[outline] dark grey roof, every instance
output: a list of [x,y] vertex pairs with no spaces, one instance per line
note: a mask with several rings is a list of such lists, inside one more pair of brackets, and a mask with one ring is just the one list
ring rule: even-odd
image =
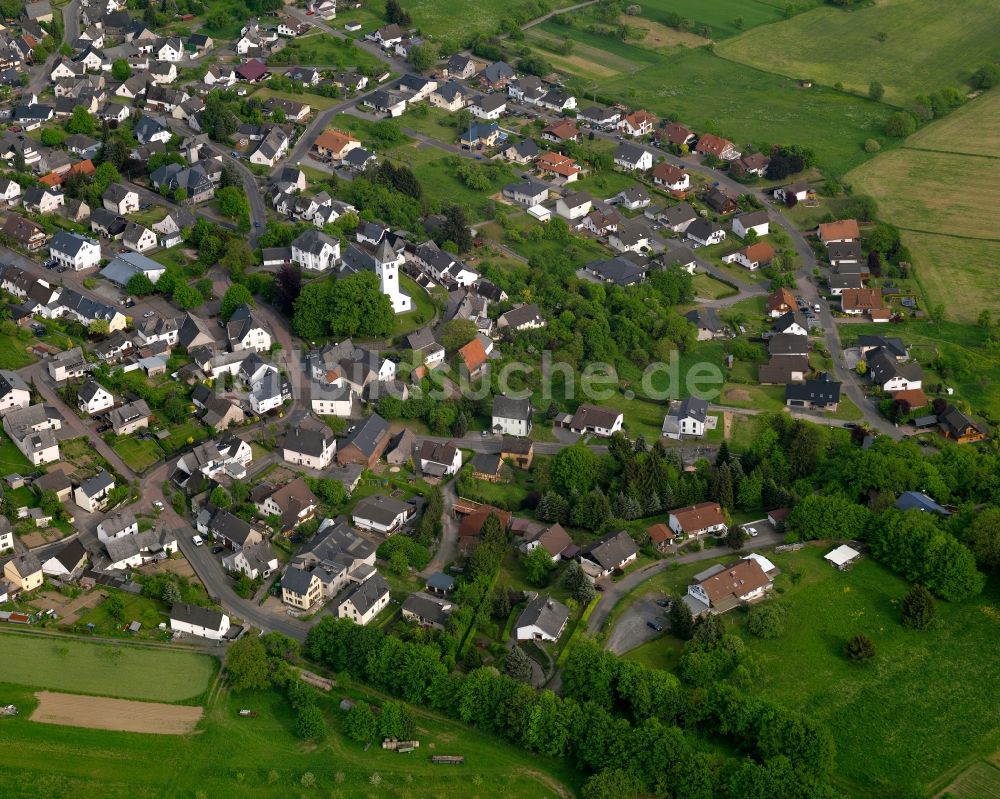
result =
[[388,526],[402,513],[412,511],[411,506],[394,498],[382,495],[372,495],[362,499],[355,507],[352,512],[352,516],[361,519],[370,520],[380,525]]
[[94,476],[85,480],[81,483],[80,490],[88,497],[92,497],[97,495],[101,492],[114,487],[114,479],[106,470],[102,470],[101,472]]
[[629,163],[637,163],[647,151],[645,148],[627,142],[623,142],[619,144],[614,153],[614,159],[627,161]]
[[686,319],[700,329],[704,329],[716,332],[723,330],[724,326],[715,308],[698,308],[690,311],[685,314]]
[[382,417],[375,413],[357,425],[353,433],[348,434],[339,444],[340,450],[353,443],[362,453],[370,456],[376,449],[380,441],[389,431],[389,424]]
[[809,352],[809,344],[808,337],[798,335],[783,333],[779,333],[772,336],[768,341],[768,350],[770,355],[793,354],[804,354]]
[[75,538],[57,551],[53,556],[67,571],[71,571],[76,568],[79,564],[87,555],[87,551],[78,538]]
[[495,417],[522,420],[530,420],[532,408],[530,398],[510,398],[503,395],[494,395],[493,400],[492,415]]
[[827,374],[817,379],[807,380],[800,384],[790,383],[786,385],[786,400],[800,401],[815,404],[831,404],[839,402],[842,383],[831,380]]
[[308,591],[312,579],[313,573],[295,566],[290,566],[286,571],[282,579],[281,584],[282,588],[299,595],[305,595]]
[[922,380],[923,373],[920,365],[914,362],[902,363],[898,362],[894,356],[882,346],[868,352],[864,357],[873,380],[882,384],[895,377],[902,377],[908,381]]
[[208,629],[218,630],[222,627],[223,613],[198,606],[185,603],[176,603],[172,607],[170,616],[171,620],[190,624]]
[[390,592],[389,586],[384,577],[376,572],[372,577],[354,588],[344,601],[351,602],[361,615],[366,614],[383,597]]
[[545,633],[553,638],[557,638],[564,628],[569,616],[569,610],[565,605],[549,597],[539,596],[529,602],[518,618],[516,627],[537,626]]
[[472,463],[472,470],[481,474],[494,475],[498,472],[502,463],[501,455],[494,453],[478,453],[473,456]]
[[759,210],[742,214],[737,217],[743,227],[748,228],[770,222],[767,210]]
[[422,592],[416,592],[407,597],[402,604],[402,610],[413,613],[427,622],[443,626],[448,620],[451,614],[451,603],[438,597],[434,597]]
[[78,400],[88,403],[96,397],[99,392],[106,390],[91,377],[87,377],[81,386],[78,391]]
[[617,567],[628,558],[637,553],[638,549],[634,541],[626,531],[621,531],[609,534],[581,550],[581,556],[593,561],[605,569],[612,569]]
[[436,572],[428,577],[426,581],[427,587],[441,591],[448,591],[453,590],[455,583],[454,578],[441,572]]
[[895,503],[895,507],[904,511],[912,509],[916,509],[921,511],[938,513],[943,516],[949,516],[951,512],[939,504],[926,494],[921,492],[913,491],[906,491],[901,494]]

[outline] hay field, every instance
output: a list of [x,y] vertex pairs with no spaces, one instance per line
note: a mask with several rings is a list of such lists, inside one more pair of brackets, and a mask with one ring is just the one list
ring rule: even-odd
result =
[[171,735],[183,735],[193,732],[202,716],[202,707],[197,707],[96,697],[44,691],[36,693],[38,704],[31,717],[33,722],[126,732]]
[[885,88],[885,102],[903,106],[917,95],[948,87],[962,87],[971,72],[994,58],[1000,48],[1000,6],[993,0],[887,0],[875,6],[849,11],[824,6],[771,25],[761,26],[717,45],[717,52],[723,57],[796,78],[807,78],[831,86],[839,82],[848,90],[866,93],[871,80],[879,80]]
[[946,117],[918,131],[906,140],[907,147],[995,157],[1000,159],[1000,89],[995,89],[982,95]]

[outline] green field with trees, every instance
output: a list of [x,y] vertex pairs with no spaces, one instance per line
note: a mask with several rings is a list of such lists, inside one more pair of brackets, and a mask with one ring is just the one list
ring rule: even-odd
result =
[[872,80],[883,85],[885,102],[906,108],[917,96],[948,88],[962,88],[974,71],[995,58],[1000,27],[1000,10],[992,0],[967,0],[958,14],[949,0],[890,0],[851,10],[822,6],[779,23],[756,29],[716,46],[716,52],[722,57],[797,79],[809,79],[830,87],[840,83],[846,91],[867,95]]

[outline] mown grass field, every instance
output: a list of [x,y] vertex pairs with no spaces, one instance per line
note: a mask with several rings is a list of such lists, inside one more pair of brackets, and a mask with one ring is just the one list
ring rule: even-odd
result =
[[[0,724],[0,745],[19,756],[0,761],[0,795],[7,799],[157,799],[199,797],[210,799],[237,796],[253,799],[285,799],[291,796],[398,799],[435,799],[442,796],[474,796],[491,799],[516,796],[549,799],[571,795],[581,780],[567,766],[524,754],[502,742],[422,710],[414,709],[421,748],[408,756],[382,750],[377,744],[366,752],[364,745],[346,739],[339,731],[342,715],[337,706],[342,696],[363,696],[352,689],[336,688],[331,696],[319,698],[326,719],[328,736],[321,744],[305,744],[291,735],[295,717],[285,698],[269,691],[237,696],[221,691],[209,706],[197,734],[186,736],[140,735],[35,723],[28,720],[35,701],[29,689],[0,682],[0,703],[16,702],[22,714]],[[462,767],[434,766],[429,761],[430,753],[464,754],[467,763]],[[258,711],[257,719],[239,718],[241,707]]]
[[4,474],[8,474],[17,472],[26,473],[31,471],[32,465],[14,444],[11,439],[5,434],[0,437],[0,469],[4,469]]
[[[839,82],[849,91],[867,93],[870,81],[877,80],[886,88],[885,101],[900,106],[912,101],[915,96],[947,87],[962,87],[970,74],[997,55],[1000,32],[1000,7],[992,0],[964,0],[959,7],[948,0],[890,0],[850,12],[823,6],[774,25],[758,28],[716,46],[718,54],[726,58],[798,79],[809,79],[831,86]],[[878,33],[886,33],[885,41],[878,41]]]
[[903,229],[903,241],[910,249],[918,278],[930,304],[944,303],[949,320],[972,323],[983,309],[1000,311],[1000,301],[995,290],[995,270],[1000,252],[1000,233],[997,228],[995,210],[1000,199],[1000,156],[1000,143],[1000,91],[993,90],[940,121],[931,124],[906,141],[902,148],[882,154],[848,174],[847,179],[855,191],[871,194],[879,201],[880,217]]
[[822,87],[801,89],[796,80],[728,61],[703,48],[680,48],[659,52],[547,23],[541,26],[546,33],[568,33],[573,38],[628,58],[643,66],[611,76],[593,75],[584,68],[570,73],[578,76],[567,82],[580,96],[589,98],[593,92],[663,116],[672,114],[697,130],[715,130],[743,146],[750,142],[762,146],[774,143],[799,144],[814,148],[820,165],[841,175],[870,157],[862,150],[865,139],[881,137],[882,124],[890,109],[879,103]]
[[118,698],[170,702],[188,701],[203,695],[216,668],[214,658],[186,651],[147,648],[124,645],[112,646],[75,639],[0,632],[0,647],[7,653],[17,653],[16,657],[5,658],[0,670],[0,681],[14,683],[36,689],[47,689],[77,693],[111,696]]
[[856,191],[873,196],[879,202],[880,216],[906,230],[947,234],[952,237],[991,240],[1000,240],[1000,233],[996,225],[996,209],[1000,200],[1000,158],[985,157],[938,152],[916,152],[901,148],[884,154],[849,173],[847,179]]
[[113,443],[113,449],[133,471],[141,472],[164,457],[164,452],[156,442],[148,439],[124,438]]
[[475,0],[411,0],[405,7],[412,17],[414,24],[420,28],[422,35],[431,35],[437,38],[453,38],[461,41],[474,32],[497,32],[500,21],[511,16],[512,12],[531,9],[525,13],[528,18],[540,16],[548,10],[564,5],[560,0],[516,0],[512,2],[500,0],[486,0],[479,2]]
[[906,148],[940,150],[945,152],[1000,157],[1000,91],[989,91],[945,117],[923,128],[906,140]]
[[[777,599],[787,610],[784,635],[770,642],[750,637],[742,629],[746,616],[738,611],[725,616],[726,624],[741,634],[760,667],[753,684],[760,694],[826,722],[838,745],[834,771],[841,790],[851,797],[894,797],[941,790],[965,764],[991,756],[1000,744],[1000,698],[992,675],[1000,647],[995,631],[1000,612],[998,588],[994,583],[982,596],[962,603],[937,603],[939,622],[928,632],[911,632],[901,625],[899,605],[909,585],[871,559],[863,559],[849,573],[838,572],[822,560],[828,545],[768,557],[783,571],[776,581]],[[673,668],[681,648],[676,640],[666,635],[629,653],[626,657],[657,667]],[[706,561],[661,573],[646,583],[641,593],[656,590],[670,592],[684,589],[692,573],[710,564]],[[861,631],[874,639],[878,656],[872,664],[858,667],[842,655],[845,640]],[[986,799],[994,794],[971,791],[956,795]]]
[[282,63],[297,65],[322,66],[334,69],[359,68],[377,69],[382,63],[374,55],[355,45],[352,39],[341,39],[325,33],[316,33],[288,41],[281,52],[289,54],[292,59]]
[[29,365],[34,362],[34,358],[25,349],[26,343],[18,340],[15,336],[2,335],[0,338],[0,369],[16,370]]
[[953,799],[1000,799],[1000,769],[989,763],[980,761],[973,764],[959,775],[947,788],[944,796]]
[[[677,13],[691,22],[691,29],[696,31],[704,24],[710,28],[710,39],[719,40],[738,35],[741,31],[784,19],[784,4],[764,2],[760,0],[713,0],[709,3],[702,0],[655,0],[641,3],[643,16],[664,24],[671,13]],[[799,5],[812,5],[819,0],[812,0]]]

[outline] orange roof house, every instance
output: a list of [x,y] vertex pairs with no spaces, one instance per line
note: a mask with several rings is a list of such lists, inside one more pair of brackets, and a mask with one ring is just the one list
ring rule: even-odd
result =
[[95,173],[95,167],[90,158],[84,159],[72,165],[68,171],[67,175],[71,175],[79,173],[87,177],[92,177]]
[[571,120],[560,120],[545,127],[542,132],[543,138],[549,138],[558,141],[575,141],[578,136],[578,130],[575,122]]
[[782,287],[767,297],[766,305],[769,315],[774,316],[779,316],[789,311],[793,311],[798,307],[794,296],[788,288]]
[[665,523],[657,523],[646,528],[646,532],[649,536],[651,543],[659,550],[666,549],[675,539],[675,534]]
[[334,129],[323,131],[316,139],[313,146],[322,155],[329,155],[337,159],[341,159],[351,150],[361,146],[361,142],[350,134]]
[[488,356],[482,342],[479,338],[475,338],[459,349],[459,354],[463,361],[470,375],[475,375],[481,370],[488,360]]
[[860,239],[860,233],[857,221],[852,219],[832,222],[818,225],[817,235],[821,242],[825,243],[853,241]]
[[38,179],[40,183],[51,188],[54,188],[62,184],[62,180],[61,176],[54,172],[51,172]]
[[916,389],[910,389],[893,392],[891,396],[895,400],[906,402],[911,409],[916,408],[921,408],[929,405],[929,400],[924,392],[920,387]]
[[581,171],[573,159],[559,153],[550,151],[545,151],[536,159],[536,164],[540,171],[546,172],[550,172],[565,178],[569,181],[574,180]]
[[700,138],[696,147],[696,152],[705,155],[711,155],[718,158],[728,160],[732,160],[739,157],[739,153],[732,142],[724,138],[708,133],[704,133]]

